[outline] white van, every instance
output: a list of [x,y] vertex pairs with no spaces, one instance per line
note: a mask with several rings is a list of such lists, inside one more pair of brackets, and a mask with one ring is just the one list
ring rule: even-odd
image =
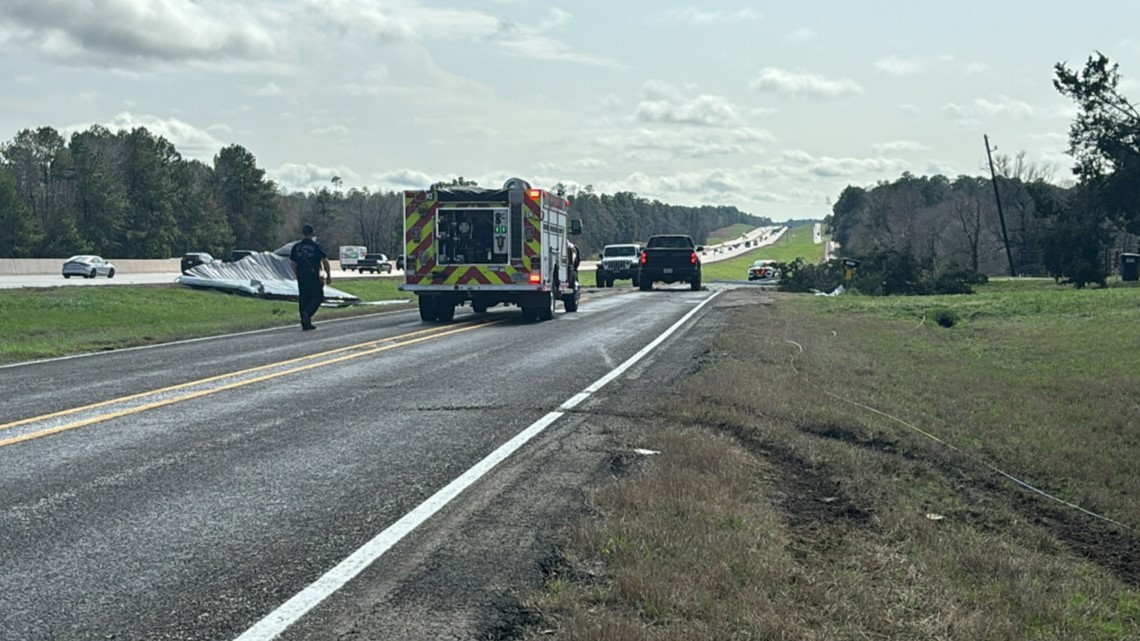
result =
[[339,261],[341,270],[346,271],[356,271],[359,260],[364,258],[368,249],[364,246],[339,246]]

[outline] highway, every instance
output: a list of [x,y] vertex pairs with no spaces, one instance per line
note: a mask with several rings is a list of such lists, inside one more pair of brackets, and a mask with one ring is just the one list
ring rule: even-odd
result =
[[[48,273],[27,273],[20,275],[0,274],[0,289],[57,287],[62,286],[95,286],[161,284],[173,283],[180,274],[176,271],[141,271],[127,270],[118,272],[114,278],[63,278],[59,270],[64,259],[59,259],[58,267],[54,261],[36,261],[42,263],[40,270]],[[786,231],[786,227],[777,226],[756,228],[741,238],[719,244],[706,246],[702,260],[707,263],[730,259],[764,245],[773,243]],[[339,278],[401,278],[403,273],[397,271],[387,274],[361,274],[354,272],[345,272],[339,269],[339,262],[333,261],[334,279]],[[582,260],[581,272],[595,271],[596,260]],[[752,247],[744,247],[744,241],[752,241]]]
[[622,438],[623,420],[649,413],[654,399],[692,368],[724,316],[719,300],[763,295],[754,290],[692,292],[663,288],[650,292],[591,293],[578,311],[545,323],[523,323],[516,309],[495,309],[481,317],[460,312],[452,325],[423,324],[412,310],[321,323],[318,331],[302,335],[291,328],[4,367],[5,391],[0,423],[0,641],[131,639],[474,639],[513,629],[523,617],[516,590],[540,587],[558,526],[583,509],[583,486],[609,477],[614,458],[634,445]]

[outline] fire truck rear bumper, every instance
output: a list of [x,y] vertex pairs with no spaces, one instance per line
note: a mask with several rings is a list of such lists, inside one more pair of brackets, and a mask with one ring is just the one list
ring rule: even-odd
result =
[[485,292],[489,293],[500,292],[548,292],[552,291],[550,287],[545,285],[431,285],[418,285],[406,284],[399,287],[399,290],[418,293],[475,292]]

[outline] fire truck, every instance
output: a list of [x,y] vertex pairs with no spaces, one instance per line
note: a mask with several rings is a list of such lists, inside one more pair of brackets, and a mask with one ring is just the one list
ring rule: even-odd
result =
[[554,318],[556,302],[561,301],[566,312],[576,312],[581,294],[577,274],[578,253],[569,236],[582,233],[581,220],[570,220],[567,199],[542,189],[533,188],[524,179],[512,178],[500,189],[457,186],[405,191],[405,282],[400,289],[417,294],[420,316],[423,321],[451,322],[457,307],[469,303],[474,313],[482,313],[496,305],[518,305],[525,320],[549,320]]

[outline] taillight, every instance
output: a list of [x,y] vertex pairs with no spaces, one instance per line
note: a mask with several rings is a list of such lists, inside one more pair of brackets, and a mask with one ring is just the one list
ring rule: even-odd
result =
[[696,266],[698,259],[698,257],[696,252],[692,252],[690,257],[690,261],[692,265]]
[[640,265],[645,265],[647,262],[647,255],[645,252],[641,252],[639,257],[639,261]]
[[535,273],[531,273],[529,276],[529,280],[530,284],[539,284],[541,281],[541,274]]

